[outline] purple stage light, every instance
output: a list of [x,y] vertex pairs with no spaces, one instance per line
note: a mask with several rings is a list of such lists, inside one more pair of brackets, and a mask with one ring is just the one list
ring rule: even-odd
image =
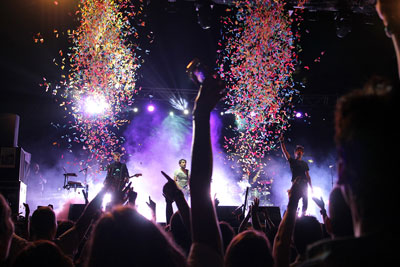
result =
[[155,106],[152,104],[151,104],[147,106],[147,110],[150,112],[154,112],[155,110]]
[[296,118],[302,118],[303,116],[304,115],[300,112],[296,112],[296,116],[295,114]]

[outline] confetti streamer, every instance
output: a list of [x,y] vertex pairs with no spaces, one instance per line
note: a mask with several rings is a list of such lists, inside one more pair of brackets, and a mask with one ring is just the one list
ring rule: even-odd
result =
[[[79,27],[73,30],[69,29],[67,35],[71,45],[67,51],[58,51],[62,62],[54,62],[65,72],[61,76],[61,81],[56,86],[52,86],[52,93],[62,98],[60,105],[71,118],[68,129],[74,133],[66,135],[64,139],[68,141],[68,148],[72,148],[73,143],[79,144],[81,150],[88,155],[86,165],[92,165],[109,159],[112,151],[117,150],[124,150],[122,146],[125,141],[120,129],[130,121],[124,115],[134,100],[134,95],[140,91],[136,87],[137,71],[143,62],[142,51],[138,44],[139,35],[138,28],[146,25],[143,19],[143,1],[137,1],[135,6],[128,0],[80,0],[79,9],[75,14],[79,16]],[[44,85],[48,91],[50,84],[44,79]],[[53,30],[57,37],[60,32]],[[39,34],[35,41],[40,38]]]
[[220,76],[228,85],[226,104],[231,107],[229,111],[236,116],[236,136],[232,138],[226,138],[225,145],[231,160],[235,161],[240,165],[243,172],[249,174],[262,166],[261,161],[267,152],[275,148],[280,135],[290,127],[289,121],[293,116],[293,100],[299,92],[295,89],[292,75],[297,64],[296,43],[299,38],[299,34],[292,31],[294,21],[300,23],[296,12],[285,10],[285,4],[280,1],[264,0],[256,0],[252,1],[236,1],[234,7],[228,10],[232,15],[226,17],[222,21],[225,33],[222,38],[217,63]]

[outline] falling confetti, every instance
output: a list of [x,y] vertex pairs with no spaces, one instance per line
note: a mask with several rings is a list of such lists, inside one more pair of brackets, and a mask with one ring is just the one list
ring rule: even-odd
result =
[[230,159],[236,161],[241,167],[243,172],[249,174],[262,166],[261,161],[264,157],[266,152],[275,148],[280,135],[290,127],[289,121],[293,116],[293,100],[299,92],[294,87],[293,74],[297,61],[297,41],[300,35],[292,30],[294,22],[299,21],[296,12],[288,11],[282,1],[262,0],[236,1],[234,7],[227,11],[233,14],[223,19],[224,31],[225,33],[220,43],[219,56],[217,62],[220,76],[228,85],[226,104],[231,107],[229,112],[233,113],[236,118],[237,128],[236,126],[237,135],[232,138],[225,138],[225,148],[229,153]]
[[[67,35],[71,45],[67,51],[60,50],[58,54],[61,60],[53,59],[54,63],[63,71],[60,82],[54,86],[47,82],[45,78],[42,85],[46,87],[46,91],[52,88],[53,95],[61,96],[60,106],[72,118],[67,127],[70,132],[62,137],[68,144],[68,150],[72,151],[72,144],[78,144],[88,157],[85,165],[91,165],[109,160],[112,150],[123,150],[124,139],[121,133],[121,128],[129,122],[125,115],[128,108],[133,102],[135,94],[139,91],[136,87],[137,71],[143,62],[142,51],[138,44],[139,35],[137,27],[145,27],[146,23],[143,19],[143,1],[137,1],[135,6],[128,0],[81,0],[75,15],[79,16],[79,25],[77,29],[67,29]],[[54,30],[57,39],[60,34],[58,30]],[[34,39],[40,41],[41,37],[39,33]],[[150,53],[146,49],[146,54]]]

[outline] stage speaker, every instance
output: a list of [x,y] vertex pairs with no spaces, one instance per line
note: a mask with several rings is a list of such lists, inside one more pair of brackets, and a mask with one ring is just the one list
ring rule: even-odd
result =
[[0,115],[0,147],[16,147],[18,146],[18,142],[19,126],[20,117],[15,114],[3,113],[1,114]]
[[20,181],[0,181],[0,192],[4,197],[7,201],[10,207],[13,214],[17,214],[20,213],[24,214],[25,213],[25,209],[22,203],[26,203],[26,198],[27,188],[26,184]]
[[31,154],[25,151],[20,147],[0,147],[0,181],[21,181],[27,184],[27,178],[30,165],[31,158]]
[[[281,217],[280,208],[276,206],[260,206],[259,209],[265,209],[269,217],[276,227],[278,227],[281,221]],[[260,218],[261,222],[265,221],[265,217],[264,217],[263,213],[260,213]]]
[[237,210],[238,206],[217,206],[216,210],[219,222],[220,221],[225,221],[229,223],[232,227],[237,227],[240,225],[240,221],[238,220],[237,216],[240,212],[241,211]]
[[83,212],[86,206],[85,204],[70,204],[68,215],[68,219],[75,222],[77,221]]

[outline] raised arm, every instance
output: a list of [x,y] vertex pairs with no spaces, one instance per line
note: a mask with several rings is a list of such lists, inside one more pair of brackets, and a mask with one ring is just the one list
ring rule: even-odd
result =
[[[171,212],[171,214],[167,214],[167,223],[169,223],[169,221],[172,216],[172,202],[176,201],[175,202],[177,206],[181,216],[183,223],[185,226],[188,232],[190,233],[191,229],[190,216],[190,210],[183,193],[176,184],[165,172],[161,171],[162,175],[167,179],[167,183],[163,186],[163,194],[167,201],[167,205],[168,212]],[[170,207],[168,207],[168,202],[170,203]]]
[[105,186],[92,200],[86,207],[82,214],[77,221],[74,226],[67,231],[59,237],[58,244],[65,254],[69,255],[73,255],[76,250],[77,250],[79,245],[90,226],[93,219],[97,213],[101,211],[101,207],[102,201],[104,196],[108,189]]
[[290,158],[290,155],[287,150],[284,142],[284,138],[282,134],[279,139],[279,140],[281,144],[281,148],[284,155],[287,160],[291,159]]
[[289,199],[287,209],[278,228],[278,231],[275,237],[273,247],[273,255],[276,267],[288,267],[290,262],[290,247],[292,236],[293,231],[295,223],[298,204],[301,194],[301,190],[299,180],[297,177],[289,191]]
[[211,112],[221,98],[223,86],[220,82],[212,77],[208,77],[200,87],[199,92],[196,98],[193,113],[193,138],[191,168],[190,186],[191,200],[192,230],[192,237],[193,243],[204,245],[208,247],[222,257],[223,253],[220,231],[214,206],[210,193],[210,188],[213,166],[213,162],[210,131],[210,118]]
[[252,204],[251,213],[252,221],[252,225],[255,230],[262,231],[262,228],[260,220],[258,213],[259,213],[259,199],[257,198],[255,198]]

